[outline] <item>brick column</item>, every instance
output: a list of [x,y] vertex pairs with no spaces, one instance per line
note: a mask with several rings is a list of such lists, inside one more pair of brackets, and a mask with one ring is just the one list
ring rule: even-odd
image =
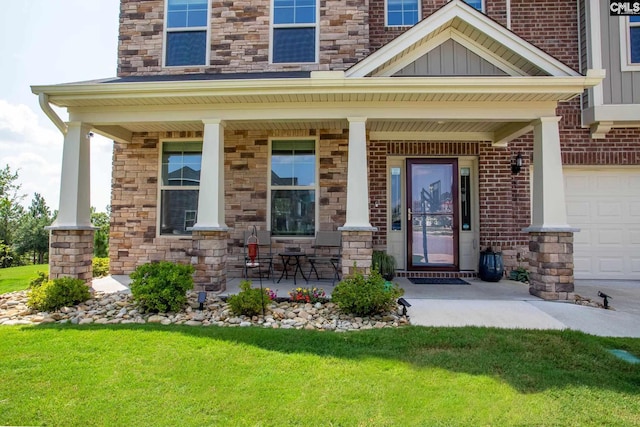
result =
[[373,249],[373,230],[342,230],[342,277],[354,274],[354,263],[358,271],[366,275],[370,273]]
[[573,298],[574,287],[573,240],[573,232],[550,232],[529,232],[530,240],[529,246],[530,254],[530,285],[529,290],[531,294],[547,300],[567,300]]
[[194,279],[196,291],[222,291],[226,289],[227,243],[229,236],[228,230],[196,230],[194,229],[192,233],[192,251],[187,251],[187,255],[191,256],[191,262],[195,269]]
[[92,263],[94,244],[94,230],[91,228],[87,229],[51,229],[50,238],[49,265],[49,277],[52,279],[63,277],[71,277],[83,280],[89,284],[92,279]]

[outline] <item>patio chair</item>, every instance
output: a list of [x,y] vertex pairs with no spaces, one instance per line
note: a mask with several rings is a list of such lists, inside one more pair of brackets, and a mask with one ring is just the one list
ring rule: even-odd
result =
[[336,280],[340,280],[341,259],[342,257],[341,253],[342,245],[341,238],[343,234],[339,231],[317,231],[313,247],[314,251],[312,255],[306,255],[311,267],[307,277],[309,280],[314,272],[317,280],[321,280],[316,267],[323,264],[330,266],[333,271],[332,284],[335,284]]
[[260,278],[262,278],[264,274],[268,278],[274,279],[273,255],[271,241],[271,231],[267,230],[257,230],[255,233],[255,238],[257,238],[258,246],[257,256],[252,265],[249,253],[248,242],[249,244],[253,233],[253,231],[244,231],[244,240],[243,247],[244,253],[243,276],[245,278],[249,278],[249,269],[258,272]]

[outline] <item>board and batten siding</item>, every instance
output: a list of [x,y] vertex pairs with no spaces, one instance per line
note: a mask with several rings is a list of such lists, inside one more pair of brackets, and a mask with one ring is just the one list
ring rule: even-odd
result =
[[506,73],[463,46],[453,40],[448,40],[435,48],[394,74],[394,76],[502,76],[508,75]]
[[606,77],[603,82],[603,98],[604,104],[640,104],[640,71],[621,71],[621,54],[622,44],[620,38],[620,25],[624,25],[624,17],[612,17],[609,13],[609,0],[600,0],[600,17],[602,41],[602,65],[606,70]]

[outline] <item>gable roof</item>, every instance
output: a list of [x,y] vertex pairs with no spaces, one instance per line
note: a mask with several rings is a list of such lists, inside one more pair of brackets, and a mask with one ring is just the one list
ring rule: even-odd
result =
[[388,77],[399,71],[448,40],[452,39],[511,76],[554,76],[558,77],[579,76],[578,72],[525,40],[461,0],[453,0],[366,58],[354,65],[345,72],[345,77]]

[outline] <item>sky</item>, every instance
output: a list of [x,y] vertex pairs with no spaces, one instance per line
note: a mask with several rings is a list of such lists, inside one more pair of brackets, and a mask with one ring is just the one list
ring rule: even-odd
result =
[[[116,76],[119,9],[119,0],[20,0],[3,2],[0,18],[0,140],[0,169],[8,164],[12,171],[18,171],[22,194],[27,195],[21,204],[28,206],[36,192],[42,194],[51,210],[58,209],[62,155],[63,135],[40,109],[37,96],[31,93],[30,85],[47,85],[96,79]],[[91,205],[104,212],[110,200],[112,141],[96,135],[91,140]],[[62,119],[67,122],[68,115],[65,109],[55,109]]]

